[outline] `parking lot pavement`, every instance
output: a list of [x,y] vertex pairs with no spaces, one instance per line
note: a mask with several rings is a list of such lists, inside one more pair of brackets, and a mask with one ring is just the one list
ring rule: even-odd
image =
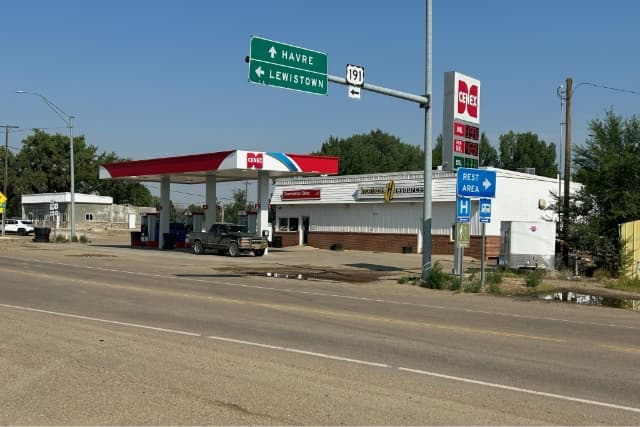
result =
[[[421,276],[422,268],[422,254],[407,254],[372,251],[343,250],[339,251],[320,249],[308,246],[296,246],[281,248],[270,248],[265,256],[244,255],[238,258],[208,254],[197,258],[199,262],[211,260],[215,256],[216,266],[243,273],[256,274],[272,272],[276,273],[313,274],[321,278],[338,280],[342,277],[349,281],[396,280],[402,278],[416,278]],[[0,239],[0,249],[5,253],[18,250],[49,249],[57,252],[86,251],[89,247],[95,250],[112,252],[133,251],[142,256],[163,258],[177,256],[197,257],[187,249],[164,250],[147,248],[130,249],[130,230],[96,230],[88,232],[79,231],[78,234],[87,236],[90,242],[86,244],[77,243],[65,246],[63,251],[59,244],[32,243],[32,236],[10,236]],[[444,271],[451,272],[453,265],[453,255],[433,255],[432,264],[438,262]],[[479,267],[479,261],[465,257],[465,268]],[[326,272],[322,276],[317,272]]]

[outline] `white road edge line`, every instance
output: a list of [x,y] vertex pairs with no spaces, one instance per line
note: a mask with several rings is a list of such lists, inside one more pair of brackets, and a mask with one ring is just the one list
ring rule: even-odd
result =
[[413,373],[435,377],[450,380],[462,382],[506,390],[546,397],[592,405],[640,413],[640,408],[636,408],[580,398],[557,394],[516,387],[459,377],[442,374],[426,371],[407,368],[402,367],[398,367],[397,370]]
[[[360,364],[368,366],[390,369],[395,369],[406,372],[430,376],[444,379],[500,389],[513,391],[546,397],[598,406],[640,413],[640,408],[636,408],[557,394],[538,391],[477,380],[415,369],[400,367],[395,368],[390,365],[354,359],[297,349],[271,345],[215,336],[208,336],[209,339],[263,348],[288,352],[346,362]],[[0,304],[0,307],[60,316],[83,320],[87,320],[124,326],[197,337],[202,337],[202,334],[137,324],[110,320],[32,308],[5,304]]]
[[12,305],[0,304],[0,306],[14,309],[35,312],[54,315],[78,319],[87,320],[118,325],[145,329],[157,331],[197,337],[201,337],[201,334],[183,331],[162,328],[138,324],[109,320],[86,316],[44,310]]
[[371,362],[355,359],[348,358],[303,350],[259,343],[214,336],[208,336],[209,339],[234,343],[258,347],[289,352],[306,355],[329,359],[353,363],[382,368],[391,368],[391,366],[386,364]]

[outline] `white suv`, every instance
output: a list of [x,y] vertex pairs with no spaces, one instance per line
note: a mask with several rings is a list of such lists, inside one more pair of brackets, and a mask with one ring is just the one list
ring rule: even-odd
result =
[[[29,220],[26,220],[11,218],[5,220],[5,226],[6,228],[5,233],[16,233],[23,236],[34,233],[33,221]],[[2,223],[0,220],[0,227]]]

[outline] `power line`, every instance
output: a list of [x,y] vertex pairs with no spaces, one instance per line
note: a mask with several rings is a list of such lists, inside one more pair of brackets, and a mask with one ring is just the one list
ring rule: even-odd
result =
[[575,85],[573,92],[580,86],[582,85],[586,85],[599,88],[626,93],[640,95],[640,92],[632,90],[627,89],[623,89],[611,87],[604,85],[600,85],[588,82],[581,82]]
[[[576,84],[570,94],[573,95],[578,87],[583,85],[615,91],[625,93],[640,95],[640,92],[634,90],[617,88],[605,85],[602,85],[589,82],[581,82]],[[557,90],[557,94],[562,100],[566,100],[567,96],[566,91],[563,90],[561,86]]]

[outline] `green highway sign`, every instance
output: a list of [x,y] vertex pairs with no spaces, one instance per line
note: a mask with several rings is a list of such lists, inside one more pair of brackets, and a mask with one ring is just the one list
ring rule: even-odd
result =
[[250,59],[262,61],[314,72],[324,74],[328,74],[327,59],[327,54],[316,51],[252,36],[250,42]]
[[327,76],[325,75],[264,62],[251,60],[249,70],[249,79],[251,82],[258,83],[290,89],[319,94],[323,95],[327,95]]
[[323,95],[327,94],[328,81],[327,74],[327,54],[286,44],[252,36],[250,40],[249,81],[257,83]]

